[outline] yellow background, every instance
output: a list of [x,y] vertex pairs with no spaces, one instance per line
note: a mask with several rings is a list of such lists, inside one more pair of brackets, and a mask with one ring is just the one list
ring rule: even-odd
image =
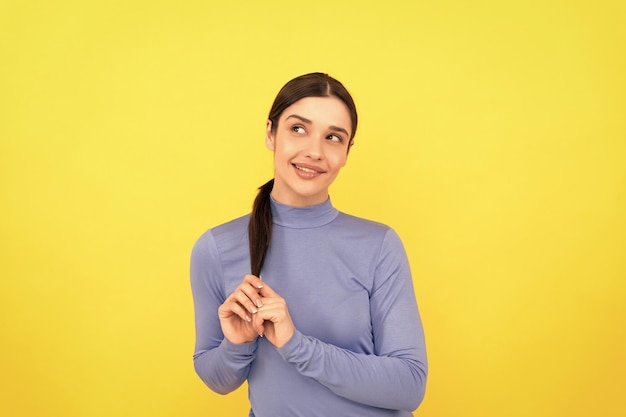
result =
[[409,255],[428,342],[430,373],[426,398],[415,416],[624,416],[626,255],[626,9],[623,1],[310,1],[31,1],[1,0],[0,17],[0,416],[245,416],[248,409],[245,388],[225,397],[210,392],[192,372],[193,315],[188,277],[189,252],[195,240],[205,229],[248,212],[257,187],[272,176],[272,154],[264,148],[264,122],[273,98],[285,81],[304,72],[325,71],[343,81],[355,96],[362,120],[348,164],[331,191],[334,203],[342,211],[388,223],[400,233]]

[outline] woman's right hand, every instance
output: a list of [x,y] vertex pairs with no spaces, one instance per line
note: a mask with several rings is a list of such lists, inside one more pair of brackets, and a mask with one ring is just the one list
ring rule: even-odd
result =
[[257,313],[257,309],[262,306],[261,301],[260,291],[263,286],[261,279],[253,275],[246,275],[240,285],[232,292],[218,309],[218,315],[222,331],[226,339],[235,344],[240,344],[250,342],[254,340],[262,333],[263,329],[254,327],[252,316]]

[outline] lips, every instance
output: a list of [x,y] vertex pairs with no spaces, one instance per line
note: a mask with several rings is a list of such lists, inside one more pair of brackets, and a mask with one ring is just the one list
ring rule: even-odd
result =
[[317,173],[321,173],[322,171],[318,169],[312,168],[307,167],[302,165],[293,164],[293,166],[301,171],[313,173],[315,172]]
[[314,178],[326,172],[318,167],[308,164],[299,164],[293,163],[292,165],[295,169],[298,176],[302,178],[309,179]]
[[318,167],[312,165],[306,164],[301,164],[293,163],[292,165],[298,170],[307,173],[311,173],[320,174],[325,172],[324,170]]

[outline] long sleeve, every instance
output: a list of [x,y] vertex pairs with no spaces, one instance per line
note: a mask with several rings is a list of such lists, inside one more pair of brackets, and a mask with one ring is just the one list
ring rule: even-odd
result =
[[410,411],[418,407],[424,396],[427,373],[427,366],[423,330],[415,299],[410,270],[404,249],[398,236],[390,229],[386,234],[374,267],[374,283],[370,296],[371,321],[375,350],[373,354],[356,353],[324,342],[296,331],[292,339],[279,350],[281,357],[293,366],[303,375],[314,379],[338,395],[359,403],[381,408]]
[[199,239],[193,249],[191,263],[191,281],[195,306],[196,338],[194,361],[196,372],[210,388],[219,393],[231,392],[247,380],[251,414],[260,417],[323,417],[331,415],[370,417],[409,417],[423,400],[427,373],[424,337],[407,257],[400,239],[393,230],[383,224],[340,213],[328,201],[320,205],[302,208],[283,205],[272,200],[273,227],[271,244],[262,270],[263,280],[286,300],[292,321],[297,329],[289,342],[277,350],[265,337],[247,344],[235,345],[224,340],[217,312],[227,295],[235,290],[250,267],[248,232],[249,214],[211,229]]
[[210,231],[199,238],[192,251],[190,269],[191,283],[195,313],[196,344],[193,358],[196,372],[206,385],[214,391],[221,394],[229,393],[239,387],[247,378],[251,364],[256,356],[257,341],[239,345],[231,343],[223,337],[217,311],[225,299],[225,291],[221,263],[214,237]]

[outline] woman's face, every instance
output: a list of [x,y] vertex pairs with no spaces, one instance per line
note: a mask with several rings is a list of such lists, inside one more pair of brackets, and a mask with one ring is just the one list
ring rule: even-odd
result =
[[350,115],[346,105],[336,97],[309,97],[301,99],[284,110],[278,121],[278,126],[272,126],[271,120],[267,122],[266,143],[267,147],[274,152],[274,161],[275,179],[272,195],[274,199],[281,203],[299,207],[303,207],[323,203],[328,199],[328,188],[346,162],[352,127]]

